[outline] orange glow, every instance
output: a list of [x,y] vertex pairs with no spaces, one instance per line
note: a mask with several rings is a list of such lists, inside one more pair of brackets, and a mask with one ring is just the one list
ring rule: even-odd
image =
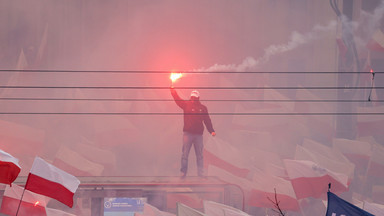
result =
[[370,71],[372,74],[374,72],[372,68]]
[[41,202],[38,201],[36,201],[34,205],[35,207]]
[[182,73],[171,73],[170,80],[171,78],[172,82],[174,82],[178,79],[182,77]]

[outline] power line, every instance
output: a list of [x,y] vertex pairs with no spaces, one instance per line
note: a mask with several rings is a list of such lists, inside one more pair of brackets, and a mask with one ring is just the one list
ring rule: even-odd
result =
[[[115,73],[138,74],[169,74],[174,71],[156,70],[56,70],[58,69],[50,70],[43,70],[31,69],[17,70],[13,69],[9,70],[5,69],[0,69],[0,73],[15,72],[41,73]],[[311,72],[305,71],[300,71],[302,72],[296,71],[291,72],[283,71],[270,72],[264,71],[196,71],[175,71],[173,72],[189,74],[187,73],[196,74],[341,74],[339,73],[346,74],[372,74],[369,72],[356,72],[350,71],[344,72],[340,72],[322,71],[324,72],[316,71]],[[384,73],[378,71],[374,73]]]
[[[326,100],[318,99],[320,100],[304,99],[280,99],[282,100],[276,99],[277,100],[271,99],[272,100],[266,99],[202,99],[199,101],[206,102],[259,102],[263,103],[264,102],[279,102],[288,103],[297,102],[301,103],[302,102],[325,103],[329,102],[330,103],[351,103],[374,102],[384,102],[384,100],[373,100],[369,101],[365,100],[330,100],[324,99]],[[176,101],[173,99],[136,99],[128,98],[130,99],[107,98],[0,98],[0,100],[17,101],[101,101],[124,102],[171,102]]]
[[[184,115],[184,113],[165,113],[167,112],[161,113],[128,113],[130,112],[124,113],[102,112],[0,112],[0,115],[116,115],[145,116],[143,115],[152,116],[165,116],[180,115]],[[384,113],[277,113],[274,112],[270,113],[210,113],[210,115],[233,116],[328,116],[339,115],[348,116],[352,115],[361,116],[384,115]],[[187,115],[203,115],[205,114],[193,114]]]
[[[194,86],[190,87],[178,87],[174,89],[203,89],[226,90],[353,90],[376,89],[384,89],[384,87],[378,86],[380,87],[376,87],[356,86],[357,87],[349,86],[340,87],[336,86],[320,86],[316,87],[312,86],[304,87],[295,87],[291,86],[283,87],[254,87],[250,86],[238,87],[220,87],[214,86],[216,87],[198,86]],[[7,89],[104,89],[108,89],[117,90],[121,89],[126,90],[160,90],[165,89],[169,90],[171,88],[167,86],[0,86],[0,88]]]

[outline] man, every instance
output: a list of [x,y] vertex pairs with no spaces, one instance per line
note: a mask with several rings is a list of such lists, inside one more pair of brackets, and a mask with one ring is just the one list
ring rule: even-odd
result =
[[199,92],[195,90],[191,92],[190,100],[184,100],[180,98],[175,89],[171,86],[171,93],[176,103],[184,112],[183,142],[181,162],[181,177],[183,180],[186,176],[188,167],[188,158],[191,147],[193,144],[195,152],[197,161],[198,176],[204,177],[203,166],[203,139],[204,123],[207,129],[212,136],[215,136],[216,134],[213,128],[211,120],[206,106],[202,105],[200,102],[200,96]]

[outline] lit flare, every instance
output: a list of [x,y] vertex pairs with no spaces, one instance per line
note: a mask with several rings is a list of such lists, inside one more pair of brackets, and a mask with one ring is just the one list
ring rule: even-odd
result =
[[34,205],[35,207],[41,202],[38,201],[36,201]]
[[182,77],[182,73],[171,73],[170,79],[172,80],[172,83],[176,81],[178,79]]

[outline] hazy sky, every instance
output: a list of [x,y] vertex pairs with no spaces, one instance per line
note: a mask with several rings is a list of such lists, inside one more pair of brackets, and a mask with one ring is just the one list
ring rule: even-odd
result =
[[[250,152],[261,150],[276,154],[280,160],[295,158],[296,146],[309,139],[331,148],[337,123],[334,116],[302,116],[218,115],[218,113],[337,112],[343,106],[339,103],[331,103],[203,101],[217,99],[262,99],[266,100],[309,99],[338,99],[338,91],[278,90],[267,90],[215,89],[215,87],[322,86],[336,86],[338,81],[336,74],[241,74],[197,73],[203,71],[308,71],[336,71],[338,59],[336,40],[341,34],[340,30],[341,24],[331,9],[328,1],[278,0],[166,0],[156,1],[144,0],[136,1],[116,0],[68,1],[40,0],[0,0],[0,24],[2,31],[0,35],[0,69],[92,70],[159,71],[195,71],[186,74],[175,84],[176,88],[191,87],[201,90],[201,99],[210,111],[218,142],[228,143],[251,161],[255,160]],[[29,98],[106,99],[159,99],[164,101],[118,101],[24,100],[18,101],[2,100],[0,112],[78,112],[131,113],[127,115],[6,115],[0,114],[0,147],[21,159],[22,175],[27,175],[35,154],[60,165],[58,161],[64,162],[67,154],[87,164],[90,175],[125,176],[174,176],[179,174],[182,136],[182,115],[132,115],[132,113],[182,113],[172,100],[168,87],[170,82],[168,73],[61,73],[53,72],[45,73],[5,72],[0,74],[0,85],[17,86],[89,86],[162,87],[151,89],[86,89],[76,88],[64,89],[56,88],[34,89],[1,89],[1,97]],[[367,51],[365,46],[375,31],[382,25],[383,7],[376,2],[376,10],[363,11],[350,25],[356,33],[356,42],[359,51],[365,60]],[[371,86],[371,74],[361,74],[359,80],[359,86]],[[375,145],[383,141],[381,133],[364,134],[372,138],[370,144]],[[190,155],[190,174],[195,175],[196,169],[193,149]],[[366,100],[368,93],[366,89],[355,94],[354,99]],[[348,134],[355,139],[361,139],[357,125]],[[350,120],[356,124],[373,120],[352,116]],[[187,100],[191,89],[179,89],[179,94]],[[368,103],[353,103],[350,110],[357,111]],[[204,138],[208,144],[212,141],[206,132]],[[374,98],[382,93],[374,91]],[[351,189],[359,193],[360,187]]]

